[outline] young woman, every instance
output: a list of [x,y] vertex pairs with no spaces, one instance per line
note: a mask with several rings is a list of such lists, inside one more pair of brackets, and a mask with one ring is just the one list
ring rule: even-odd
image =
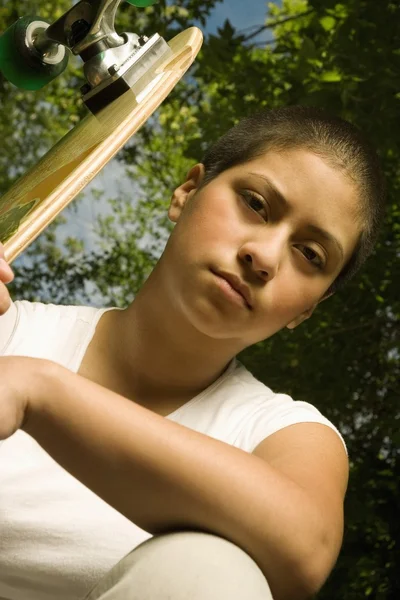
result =
[[234,357],[245,348],[269,337],[284,327],[295,328],[359,269],[373,248],[383,216],[384,185],[376,156],[352,125],[312,108],[293,107],[261,113],[244,120],[216,143],[173,194],[168,217],[176,224],[159,262],[131,305],[123,310],[10,301],[5,286],[13,277],[3,260],[0,269],[0,439],[4,439],[0,451],[0,598],[8,600],[77,600],[83,597],[109,599],[297,599],[307,598],[321,588],[337,559],[343,533],[343,503],[349,471],[345,444],[336,428],[314,406],[274,392],[253,377]]

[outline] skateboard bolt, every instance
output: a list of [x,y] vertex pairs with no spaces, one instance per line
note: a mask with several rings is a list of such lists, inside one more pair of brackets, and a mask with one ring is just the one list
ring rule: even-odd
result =
[[144,36],[140,36],[138,40],[139,44],[141,47],[145,45],[149,38],[147,36],[143,35]]
[[84,84],[80,89],[82,95],[84,95],[88,93],[91,89],[91,86],[88,84]]
[[108,68],[108,71],[111,76],[115,75],[118,71],[120,67],[115,64]]
[[85,38],[85,36],[89,33],[91,26],[87,21],[83,19],[76,20],[71,26],[71,32],[70,34],[72,45],[76,45]]

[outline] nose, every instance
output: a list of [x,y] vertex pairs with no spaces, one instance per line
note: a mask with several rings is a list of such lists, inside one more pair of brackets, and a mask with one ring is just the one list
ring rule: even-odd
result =
[[269,226],[267,231],[265,228],[260,235],[255,236],[254,232],[251,238],[242,244],[239,253],[240,260],[246,263],[247,267],[261,278],[267,280],[273,279],[277,274],[280,268],[288,240],[288,232],[285,227],[275,226],[277,227]]

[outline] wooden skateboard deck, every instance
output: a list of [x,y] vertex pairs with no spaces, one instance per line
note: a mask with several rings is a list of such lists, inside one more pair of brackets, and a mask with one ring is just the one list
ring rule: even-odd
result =
[[89,114],[85,117],[52,148],[44,156],[40,161],[16,182],[0,200],[0,241],[4,244],[6,260],[11,263],[55,218],[84,188],[148,119],[168,95],[193,62],[202,45],[202,33],[198,28],[192,27],[174,37],[168,44],[173,52],[167,58],[163,58],[160,64],[156,65],[149,84],[136,97],[131,92],[127,92],[100,111],[96,116]]

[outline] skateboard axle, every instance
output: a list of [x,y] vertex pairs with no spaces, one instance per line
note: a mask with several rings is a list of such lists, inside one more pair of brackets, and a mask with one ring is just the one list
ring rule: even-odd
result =
[[110,49],[103,53],[93,56],[84,66],[85,75],[88,82],[81,90],[83,94],[83,100],[88,108],[95,114],[118,97],[129,90],[137,97],[155,77],[155,66],[172,52],[169,46],[158,34],[154,34],[150,39],[142,43],[136,34],[123,34],[126,40],[125,45]]
[[[159,58],[168,51],[169,47],[159,36],[150,39],[133,33],[118,34],[114,27],[115,15],[121,0],[81,0],[51,25],[39,18],[21,18],[2,36],[12,63],[14,54],[16,68],[7,69],[8,65],[1,65],[2,70],[12,74],[10,80],[17,85],[31,89],[39,89],[64,70],[68,61],[67,48],[74,54],[80,56],[84,62],[84,72],[87,82],[82,91],[84,101],[92,111],[112,100],[125,90],[126,86],[131,87],[143,76],[143,64],[149,70]],[[154,4],[156,0],[128,0],[132,5],[144,7]],[[132,68],[140,71],[140,77],[132,75]],[[96,94],[101,94],[102,101],[94,101]],[[29,87],[23,85],[24,81],[29,76]],[[40,71],[41,77],[35,82],[35,77]],[[26,69],[18,66],[26,61]],[[121,77],[120,85],[113,85]],[[106,92],[108,86],[112,87],[112,91]]]

